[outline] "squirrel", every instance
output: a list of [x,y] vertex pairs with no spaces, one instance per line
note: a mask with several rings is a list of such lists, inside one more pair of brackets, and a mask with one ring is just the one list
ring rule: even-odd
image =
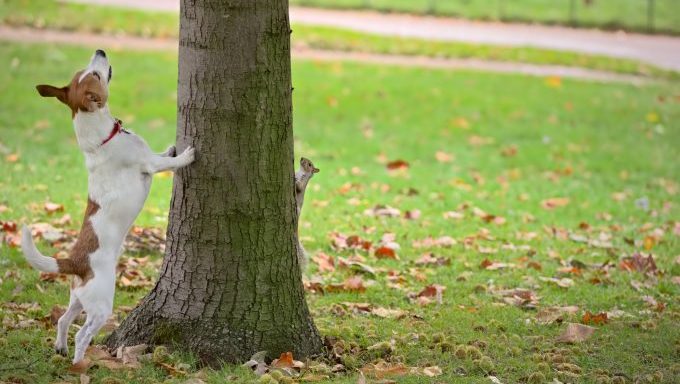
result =
[[[305,192],[309,181],[313,176],[315,174],[319,172],[319,171],[309,159],[302,157],[300,160],[300,169],[295,174],[295,191],[296,211],[298,227],[299,227],[300,214],[304,201]],[[306,252],[301,243],[298,234],[297,253],[298,263],[302,272],[304,273],[308,259]]]

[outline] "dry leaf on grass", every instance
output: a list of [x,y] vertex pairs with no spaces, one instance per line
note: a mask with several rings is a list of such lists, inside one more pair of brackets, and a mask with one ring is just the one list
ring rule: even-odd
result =
[[620,269],[625,270],[630,272],[634,271],[641,272],[647,274],[656,274],[659,272],[655,262],[654,257],[650,254],[646,257],[639,253],[636,253],[631,256],[623,258],[619,264]]
[[586,325],[574,323],[568,323],[566,328],[562,334],[557,337],[556,341],[566,343],[579,343],[589,339],[597,329]]
[[541,201],[541,207],[547,210],[551,210],[558,207],[563,207],[569,204],[570,200],[571,199],[567,198],[558,197],[556,198],[551,198]]
[[380,246],[382,247],[377,248],[374,253],[374,256],[379,259],[392,259],[397,260],[399,259],[397,255],[395,250],[393,248],[385,246]]
[[575,281],[569,278],[561,278],[559,279],[557,278],[539,277],[540,280],[545,282],[549,282],[563,288],[569,288],[573,286]]
[[372,364],[367,364],[359,370],[368,377],[372,377],[376,379],[382,379],[389,376],[402,376],[407,374],[410,372],[410,368],[400,363],[391,364],[383,361],[379,361],[378,363]]
[[72,364],[68,370],[70,373],[83,374],[88,370],[91,365],[91,361],[87,358],[84,358],[84,359],[75,364]]
[[44,205],[44,210],[49,214],[55,213],[56,212],[60,212],[64,210],[64,206],[61,204],[59,204],[51,202],[46,202]]
[[513,289],[509,289],[499,290],[493,291],[493,294],[500,297],[507,304],[516,306],[527,309],[534,309],[538,306],[540,298],[534,291],[528,289],[520,288],[515,288]]
[[327,254],[323,252],[318,252],[312,259],[319,267],[319,272],[333,272],[335,269],[335,261],[334,257]]
[[386,164],[387,169],[390,170],[408,169],[410,165],[409,164],[409,163],[403,160],[400,159],[398,160],[391,161]]
[[422,372],[425,376],[430,377],[434,377],[442,375],[443,373],[441,368],[437,366],[432,366],[424,368],[423,368]]
[[555,323],[561,323],[564,321],[564,317],[568,315],[573,315],[579,311],[579,307],[575,306],[567,306],[563,307],[549,307],[543,308],[539,310],[535,317],[537,323],[545,325]]
[[581,321],[583,324],[587,324],[602,325],[607,323],[608,321],[608,316],[607,312],[597,313],[599,314],[594,314],[589,311],[586,311],[584,315],[582,317]]

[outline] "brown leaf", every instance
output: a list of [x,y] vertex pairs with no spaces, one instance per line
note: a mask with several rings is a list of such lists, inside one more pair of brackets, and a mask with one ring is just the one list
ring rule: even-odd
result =
[[569,204],[570,200],[569,198],[565,198],[559,197],[557,198],[552,198],[546,199],[541,202],[541,207],[548,210],[551,210],[557,207],[563,207]]
[[592,336],[596,329],[592,327],[585,325],[574,323],[568,323],[566,328],[562,334],[556,338],[556,342],[573,343],[578,343],[582,342],[586,340]]
[[372,377],[379,379],[390,376],[402,376],[408,374],[410,371],[410,369],[404,365],[400,363],[391,364],[383,361],[381,361],[375,364],[368,364],[359,370],[367,376]]
[[429,367],[423,368],[423,374],[428,377],[434,377],[442,375],[443,373],[441,368],[437,366],[431,366]]
[[414,210],[409,210],[405,211],[404,216],[405,219],[410,220],[415,220],[419,219],[421,215],[421,211],[418,209],[412,209]]
[[436,257],[433,253],[430,252],[423,254],[420,258],[415,261],[415,264],[419,266],[428,265],[435,265],[437,266],[450,265],[452,261],[448,258],[442,257]]
[[608,321],[608,316],[606,312],[602,312],[598,314],[593,314],[589,311],[586,311],[581,320],[582,324],[587,324],[602,325],[607,323]]
[[376,258],[381,259],[398,259],[397,255],[394,249],[393,249],[389,247],[383,246],[376,249],[374,254]]
[[363,280],[361,276],[353,276],[349,278],[343,283],[344,288],[349,291],[358,292],[364,292],[366,289]]
[[91,365],[91,361],[87,358],[84,358],[84,359],[75,364],[72,364],[68,370],[69,372],[79,374],[84,374],[88,370]]
[[376,307],[371,310],[371,313],[376,316],[382,318],[400,319],[404,317],[408,314],[407,312],[399,309],[392,309],[380,307]]
[[46,202],[44,205],[44,210],[49,214],[55,213],[56,212],[60,212],[64,210],[64,206],[62,204],[58,204],[50,202]]
[[646,257],[639,253],[636,253],[631,256],[622,259],[619,265],[620,269],[628,271],[636,271],[648,274],[656,274],[659,272],[655,262],[654,257],[650,254]]
[[170,375],[175,376],[182,376],[186,375],[187,372],[184,371],[178,368],[173,365],[166,363],[157,363],[157,365],[165,369]]
[[293,362],[293,356],[292,352],[285,352],[281,354],[279,358],[274,360],[271,365],[272,367],[279,368],[292,368],[294,363]]
[[544,324],[561,323],[564,321],[564,316],[574,314],[580,309],[576,306],[567,306],[565,307],[549,307],[541,309],[535,316],[536,321],[540,324]]
[[387,169],[392,170],[404,169],[408,169],[409,167],[409,163],[403,160],[400,159],[398,160],[391,161],[386,164]]
[[0,221],[0,226],[2,230],[2,231],[15,233],[17,230],[17,225],[15,222],[11,221]]
[[[498,270],[508,268],[514,268],[515,266],[514,264],[510,263],[496,262],[488,260],[490,259],[485,259],[480,263],[480,267],[483,269],[492,270]],[[479,250],[482,253],[495,253],[482,247],[480,247]]]
[[326,254],[322,252],[319,252],[311,259],[318,264],[320,272],[331,272],[335,271],[335,261],[334,257]]

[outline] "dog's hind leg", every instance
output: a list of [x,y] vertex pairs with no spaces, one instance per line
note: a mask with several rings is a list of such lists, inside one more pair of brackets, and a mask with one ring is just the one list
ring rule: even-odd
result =
[[75,295],[71,294],[68,308],[63,315],[59,318],[57,328],[57,336],[55,344],[55,349],[56,353],[66,356],[68,355],[68,329],[76,317],[81,313],[83,308],[82,305]]
[[84,325],[76,335],[76,341],[75,339],[76,348],[73,363],[75,364],[82,360],[89,345],[93,338],[105,324],[112,311],[108,311],[106,312],[98,312],[88,313],[87,319]]

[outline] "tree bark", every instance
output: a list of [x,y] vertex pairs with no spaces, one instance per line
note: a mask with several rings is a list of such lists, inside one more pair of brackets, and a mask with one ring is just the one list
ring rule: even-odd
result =
[[180,19],[177,146],[180,153],[188,144],[197,148],[197,162],[175,174],[167,234],[166,253],[158,281],[153,289],[107,340],[108,347],[145,343],[181,345],[196,353],[205,363],[216,364],[221,362],[242,363],[257,351],[266,350],[272,358],[291,350],[297,359],[320,353],[322,344],[307,307],[297,255],[297,222],[294,175],[290,55],[290,31],[287,0],[181,0]]

